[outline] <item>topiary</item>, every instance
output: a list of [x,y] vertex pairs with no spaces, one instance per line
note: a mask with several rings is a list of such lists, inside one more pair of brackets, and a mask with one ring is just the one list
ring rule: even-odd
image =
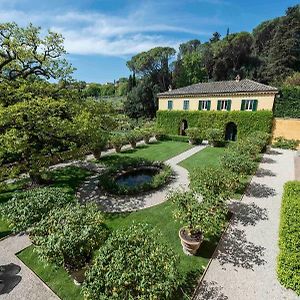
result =
[[260,147],[260,146],[246,138],[230,144],[228,148],[231,151],[237,152],[242,154],[250,156],[253,160],[257,160],[259,158],[259,154],[261,150]]
[[68,205],[62,209],[58,208],[51,211],[47,217],[43,219],[38,223],[34,225],[30,232],[30,237],[35,245],[35,249],[41,258],[47,261],[53,262],[57,265],[62,266],[69,270],[74,270],[82,268],[89,262],[92,257],[93,251],[98,248],[106,239],[108,233],[103,222],[103,216],[95,204],[81,205]]
[[250,133],[248,137],[247,138],[250,144],[251,143],[257,145],[260,149],[261,153],[263,151],[265,151],[266,147],[269,143],[271,135],[268,133],[261,131],[255,131],[251,133]]
[[121,150],[122,146],[126,143],[126,139],[125,135],[121,134],[114,134],[112,135],[111,135],[110,139],[110,143],[113,147],[118,154]]
[[136,147],[136,144],[139,139],[140,134],[135,130],[130,130],[132,131],[128,131],[125,135],[126,141],[130,144],[133,149],[137,148]]
[[11,229],[15,232],[24,231],[48,215],[49,211],[55,208],[61,208],[70,203],[74,203],[75,201],[74,197],[66,192],[60,188],[49,187],[45,188],[38,188],[15,194],[12,199],[3,205],[0,209],[0,214],[6,217],[9,221]]
[[222,166],[226,169],[238,174],[245,175],[249,175],[253,173],[256,168],[256,164],[253,160],[248,154],[244,154],[236,151],[232,151],[231,149],[227,150],[223,156],[222,156],[220,161]]
[[190,173],[190,187],[195,191],[201,194],[205,198],[209,198],[214,196],[224,200],[228,200],[240,185],[240,177],[236,174],[230,171],[219,166],[204,166],[206,167],[196,168]]
[[209,144],[213,145],[215,147],[221,147],[225,145],[224,131],[222,129],[216,128],[211,128],[207,130],[206,134]]
[[161,237],[159,233],[146,224],[132,224],[130,227],[117,230],[109,237],[104,246],[100,248],[96,255],[91,268],[87,271],[85,280],[82,289],[85,299],[101,300],[116,299],[171,299],[180,282],[180,276],[177,268],[178,260],[173,251],[165,244],[161,242]]
[[189,138],[189,142],[192,144],[201,144],[203,140],[203,137],[201,132],[200,129],[195,127],[191,127],[191,128],[186,129],[186,133]]

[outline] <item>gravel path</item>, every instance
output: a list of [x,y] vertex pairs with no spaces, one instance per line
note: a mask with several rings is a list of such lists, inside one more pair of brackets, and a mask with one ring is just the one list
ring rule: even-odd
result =
[[170,190],[178,188],[187,189],[189,182],[188,171],[177,164],[182,161],[205,148],[207,145],[200,145],[192,148],[164,162],[171,166],[175,174],[171,183],[163,188],[149,193],[137,196],[115,196],[103,194],[98,187],[99,180],[98,179],[98,173],[88,178],[79,189],[77,195],[81,202],[85,203],[88,202],[95,202],[99,204],[104,211],[115,212],[122,212],[139,210],[159,204],[165,201],[166,197]]
[[0,241],[0,281],[3,281],[0,284],[0,299],[7,300],[58,300],[59,298],[25,265],[22,262],[15,254],[28,247],[31,243],[27,235],[18,235],[14,236],[11,236]]
[[280,210],[284,183],[294,179],[294,151],[272,149],[264,156],[258,172],[253,178],[241,203],[237,201],[231,203],[231,208],[235,215],[229,228],[221,241],[213,259],[197,291],[195,299],[199,300],[215,299],[244,300],[294,300],[299,299],[293,291],[284,289],[278,282],[276,274],[276,261],[278,253],[278,237]]

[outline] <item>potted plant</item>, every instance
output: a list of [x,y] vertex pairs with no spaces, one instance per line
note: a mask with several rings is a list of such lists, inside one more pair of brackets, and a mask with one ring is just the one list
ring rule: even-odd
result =
[[142,137],[143,135],[143,141],[144,139],[145,144],[149,144],[151,136],[153,135],[153,129],[149,127],[145,128],[143,128],[140,130]]
[[224,132],[222,129],[216,128],[209,128],[207,132],[207,137],[209,144],[210,144],[214,147],[222,147],[225,145]]
[[134,130],[132,130],[125,134],[127,142],[128,142],[134,150],[136,148],[136,144],[139,136],[138,137],[138,132]]
[[165,133],[163,129],[161,128],[156,127],[154,130],[154,134],[155,138],[157,141],[162,140],[165,135]]
[[221,201],[216,197],[205,198],[200,201],[198,193],[197,195],[193,190],[190,191],[175,191],[170,196],[171,200],[176,207],[174,211],[174,217],[180,221],[183,226],[179,231],[179,236],[184,253],[188,255],[195,255],[204,239],[204,234],[209,236],[218,234],[225,222],[227,211],[225,206],[225,202]]
[[110,139],[110,143],[113,147],[117,153],[121,152],[121,149],[124,144],[126,140],[125,136],[122,134],[116,134],[112,135]]
[[201,136],[201,134],[200,129],[195,127],[191,127],[191,128],[186,129],[186,133],[189,139],[189,143],[193,145],[200,144],[202,143],[203,139]]

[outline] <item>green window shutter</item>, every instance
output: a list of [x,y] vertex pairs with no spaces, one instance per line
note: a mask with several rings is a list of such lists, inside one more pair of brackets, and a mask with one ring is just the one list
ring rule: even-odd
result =
[[220,110],[221,108],[221,100],[218,100],[217,105],[217,110]]
[[211,100],[208,100],[207,110],[209,111],[211,108]]
[[241,111],[244,111],[245,110],[245,106],[246,100],[242,100],[241,103]]
[[227,107],[227,111],[230,111],[231,109],[231,100],[227,100],[228,102]]
[[252,111],[257,111],[258,101],[259,100],[253,100],[253,106]]
[[198,110],[202,110],[202,101],[199,101],[198,104]]

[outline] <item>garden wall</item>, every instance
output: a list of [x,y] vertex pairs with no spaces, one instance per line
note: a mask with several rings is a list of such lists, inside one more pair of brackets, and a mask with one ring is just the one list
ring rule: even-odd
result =
[[205,132],[207,129],[215,127],[225,129],[227,123],[233,122],[237,125],[238,137],[243,137],[254,131],[260,131],[271,132],[273,116],[272,111],[263,110],[261,111],[252,112],[244,111],[231,111],[227,112],[221,111],[157,111],[157,125],[161,128],[168,134],[177,135],[180,131],[180,127],[183,120],[187,121],[189,127],[198,127]]

